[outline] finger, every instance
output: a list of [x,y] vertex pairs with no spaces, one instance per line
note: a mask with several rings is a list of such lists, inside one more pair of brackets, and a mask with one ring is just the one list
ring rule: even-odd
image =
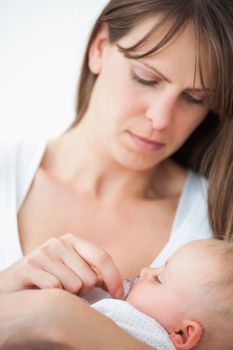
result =
[[[97,287],[102,289],[107,292],[108,292],[108,289],[101,275],[96,271],[97,277],[98,279],[95,285]],[[94,266],[93,269],[95,269]]]
[[96,269],[101,276],[108,290],[112,297],[116,297],[119,298],[123,296],[123,288],[120,274],[113,260],[109,254],[94,244],[88,241],[82,239],[71,234],[68,234],[62,237],[68,242],[71,242],[74,248],[79,255],[90,265],[95,269]]
[[108,290],[107,286],[106,286],[104,281],[103,281],[102,277],[99,277],[95,286],[104,290],[107,292],[108,292]]
[[46,271],[42,270],[38,268],[33,268],[31,272],[28,273],[28,277],[25,276],[25,278],[22,285],[22,289],[29,289],[33,287],[36,287],[40,289],[50,289],[54,288],[63,289],[62,285],[59,280],[53,275],[52,275]]
[[60,242],[56,243],[56,240],[51,240],[51,242],[42,246],[42,247],[31,254],[26,258],[25,256],[25,265],[28,269],[35,268],[45,271],[56,278],[59,282],[61,284],[62,288],[72,293],[78,293],[82,286],[82,282],[79,277],[79,276],[74,273],[70,268],[63,264],[60,258],[54,258],[54,242],[59,248],[62,252],[69,250],[68,249],[65,244]]
[[34,253],[33,259],[37,261],[40,265],[42,267],[49,272],[55,275],[61,282],[63,286],[67,291],[81,295],[85,295],[94,287],[97,280],[97,276],[95,271],[87,263],[77,252],[74,248],[72,243],[67,238],[67,234],[58,238],[53,238],[46,241],[36,253]]
[[87,262],[78,254],[76,250],[74,250],[73,246],[70,246],[63,255],[62,257],[62,261],[74,274],[78,276],[82,283],[82,284],[78,292],[79,296],[83,296],[89,293],[92,288],[96,285],[98,278],[97,274]]
[[72,293],[77,294],[79,293],[82,287],[83,283],[79,276],[74,273],[71,269],[62,263],[60,262],[55,262],[55,263],[49,266],[49,272],[51,273],[58,278],[62,285],[65,290]]
[[82,282],[78,275],[74,273],[71,269],[60,261],[49,258],[51,257],[43,256],[43,259],[39,262],[42,270],[48,273],[53,276],[58,280],[64,290],[77,294],[81,288],[82,286]]

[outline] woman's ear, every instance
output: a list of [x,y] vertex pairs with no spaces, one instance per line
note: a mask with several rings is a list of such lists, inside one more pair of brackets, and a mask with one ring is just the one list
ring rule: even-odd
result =
[[169,337],[172,342],[177,350],[187,350],[192,349],[198,344],[201,339],[203,335],[203,329],[201,325],[196,321],[186,320],[188,321],[185,321],[181,329],[178,330],[173,332],[169,335]]
[[108,23],[102,23],[99,28],[97,33],[90,46],[88,56],[88,63],[90,71],[94,74],[99,74],[101,70],[102,65],[103,51],[104,46],[108,43],[109,37]]

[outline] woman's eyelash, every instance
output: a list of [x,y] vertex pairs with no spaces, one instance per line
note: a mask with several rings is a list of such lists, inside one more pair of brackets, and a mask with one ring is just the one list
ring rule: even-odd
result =
[[161,280],[158,278],[158,275],[153,275],[154,280],[159,283],[161,284]]
[[[141,85],[146,86],[153,87],[157,86],[159,82],[156,80],[148,80],[144,79],[137,75],[138,74],[133,73],[132,76],[133,80],[140,84]],[[204,100],[195,98],[191,95],[187,93],[184,93],[183,95],[186,101],[191,104],[195,104],[200,105],[204,104]]]
[[195,98],[193,96],[186,93],[184,93],[184,96],[187,102],[193,104],[197,104],[202,105],[204,102],[204,100]]
[[147,80],[140,77],[134,73],[132,75],[133,80],[134,80],[141,85],[153,87],[157,85],[158,83],[158,81],[154,80]]

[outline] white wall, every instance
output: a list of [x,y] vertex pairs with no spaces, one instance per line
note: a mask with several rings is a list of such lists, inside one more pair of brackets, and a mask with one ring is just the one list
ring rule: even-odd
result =
[[38,139],[42,137],[52,137],[58,134],[69,125],[74,116],[76,86],[80,64],[87,37],[94,19],[108,0],[0,0],[0,138],[21,139]]

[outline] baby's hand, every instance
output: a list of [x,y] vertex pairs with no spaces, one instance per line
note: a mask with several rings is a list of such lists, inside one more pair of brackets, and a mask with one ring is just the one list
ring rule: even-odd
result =
[[42,289],[53,288],[60,288],[75,294],[84,295],[88,293],[92,288],[96,286],[104,288],[114,297],[118,298],[123,295],[123,289],[120,275],[110,255],[106,252],[92,243],[72,234],[66,234],[58,238],[51,238],[38,248],[10,267],[0,272],[0,292],[4,293],[36,288]]

